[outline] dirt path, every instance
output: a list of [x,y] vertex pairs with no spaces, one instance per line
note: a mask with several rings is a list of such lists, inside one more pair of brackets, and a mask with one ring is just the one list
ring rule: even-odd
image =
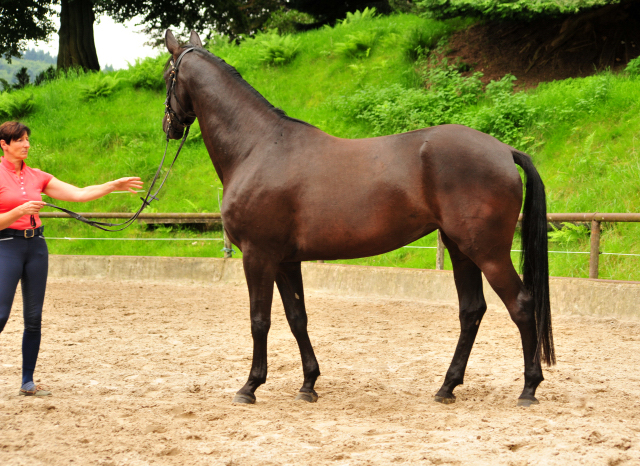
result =
[[311,292],[307,298],[311,335],[323,374],[316,385],[320,398],[317,404],[292,401],[302,381],[299,355],[276,291],[269,351],[270,374],[254,406],[232,405],[232,396],[244,383],[250,366],[251,344],[246,288],[145,282],[51,281],[45,306],[44,336],[37,378],[52,388],[55,396],[44,399],[18,397],[22,320],[19,296],[9,323],[0,338],[0,465],[62,465],[75,464],[122,465],[303,465],[460,464],[489,465],[640,464],[640,324],[575,316],[554,317],[558,366],[544,372],[547,380],[537,390],[541,404],[528,409],[514,406],[522,387],[522,355],[516,329],[503,309],[490,309],[482,325],[463,386],[457,388],[458,403],[445,406],[432,401],[450,361],[459,332],[455,307],[407,301],[333,297]]

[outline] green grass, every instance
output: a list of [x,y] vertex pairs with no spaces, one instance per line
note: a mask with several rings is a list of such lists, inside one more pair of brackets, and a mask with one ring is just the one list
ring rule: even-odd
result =
[[[385,134],[425,123],[459,122],[479,128],[530,152],[546,184],[550,212],[639,212],[638,184],[640,135],[640,75],[602,73],[591,77],[543,84],[531,92],[511,94],[509,78],[493,86],[487,95],[472,78],[461,78],[454,67],[425,69],[409,59],[417,43],[423,57],[445,34],[467,22],[443,22],[411,15],[392,15],[295,35],[296,51],[290,62],[270,65],[263,62],[264,46],[260,36],[236,47],[219,40],[208,46],[240,71],[245,79],[270,101],[294,117],[305,120],[336,136],[354,138]],[[161,130],[164,97],[161,74],[166,55],[133,64],[130,69],[109,75],[119,80],[106,93],[95,87],[103,78],[73,73],[43,85],[11,93],[16,96],[33,94],[33,110],[22,120],[33,129],[29,165],[42,169],[67,182],[82,186],[137,174],[148,182],[154,173],[164,151],[164,135]],[[191,241],[147,241],[49,240],[52,254],[112,254],[222,257],[220,241],[196,241],[200,238],[220,238],[220,232],[199,233],[185,229],[159,229],[151,232],[138,224],[122,233],[103,233],[71,220],[45,220],[47,237],[185,238]],[[157,203],[153,204],[149,212],[218,212],[222,187],[195,127]],[[403,248],[385,255],[343,262],[371,265],[423,268],[435,268],[435,249]],[[640,232],[635,224],[604,225],[602,251],[640,254]],[[140,206],[139,195],[112,194],[86,205],[54,202],[77,211],[133,212]],[[638,257],[601,256],[601,278],[640,280]],[[588,254],[550,254],[551,274],[558,276],[588,277]],[[352,57],[339,53],[339,45],[364,32],[377,36],[368,54]],[[550,250],[588,251],[590,239],[586,236],[550,244]],[[417,246],[436,246],[433,234],[413,244]],[[93,85],[95,96],[88,100],[85,89]],[[422,87],[424,78],[432,83],[428,91]],[[179,145],[172,141],[169,154]]]

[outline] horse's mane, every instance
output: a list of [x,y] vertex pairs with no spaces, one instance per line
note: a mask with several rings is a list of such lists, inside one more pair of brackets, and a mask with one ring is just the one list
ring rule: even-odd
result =
[[[315,128],[315,126],[302,120],[294,118],[288,116],[285,111],[273,105],[252,86],[246,81],[236,69],[221,58],[220,58],[203,48],[197,47],[193,52],[199,52],[206,59],[213,60],[213,62],[225,71],[239,83],[248,90],[272,111],[282,118],[291,121],[303,124]],[[171,58],[170,57],[165,66],[165,70],[169,65]]]

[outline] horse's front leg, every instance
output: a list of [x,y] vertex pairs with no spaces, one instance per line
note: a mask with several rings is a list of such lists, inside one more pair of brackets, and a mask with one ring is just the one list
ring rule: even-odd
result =
[[266,381],[267,373],[267,338],[271,322],[271,310],[274,282],[278,264],[266,254],[255,253],[251,251],[245,251],[243,258],[243,264],[249,292],[250,303],[251,330],[253,341],[253,355],[252,364],[248,380],[235,396],[232,402],[251,404],[256,402],[255,390]]
[[293,334],[298,344],[301,356],[304,376],[304,382],[296,399],[311,402],[317,401],[318,396],[314,389],[315,383],[320,374],[319,366],[310,341],[307,329],[307,316],[305,306],[300,262],[293,263],[281,263],[276,278],[276,282],[284,305],[286,316]]

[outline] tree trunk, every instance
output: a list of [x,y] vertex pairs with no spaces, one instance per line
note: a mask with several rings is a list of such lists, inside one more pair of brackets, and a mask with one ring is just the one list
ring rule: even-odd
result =
[[92,0],[61,0],[61,5],[59,39],[59,46],[57,66],[59,70],[80,67],[86,71],[90,70],[99,71],[100,67],[97,56],[94,39],[93,26],[95,19]]

